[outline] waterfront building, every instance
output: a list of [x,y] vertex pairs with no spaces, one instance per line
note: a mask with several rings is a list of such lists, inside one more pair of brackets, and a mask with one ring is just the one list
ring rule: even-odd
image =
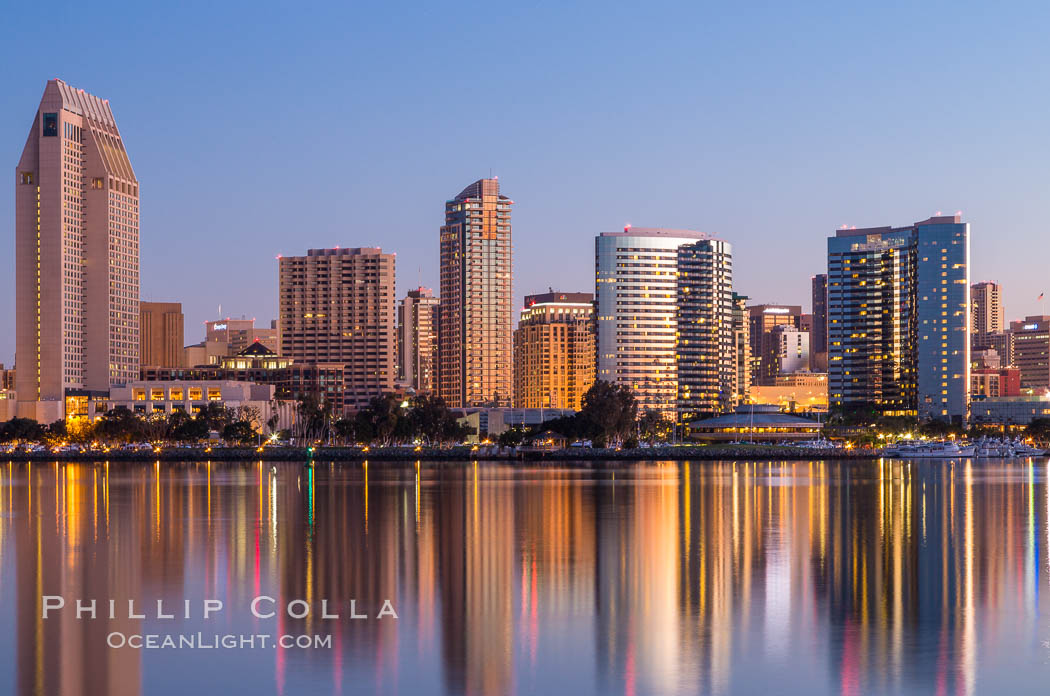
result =
[[62,417],[66,389],[104,390],[137,378],[139,367],[139,186],[109,102],[53,78],[47,83],[15,173],[15,263],[17,386],[20,414],[46,423]]
[[510,406],[512,402],[513,378],[512,362],[513,356],[511,303],[512,281],[511,211],[513,201],[501,194],[498,178],[475,181],[445,204],[445,223],[440,229],[440,288],[437,377],[437,392],[450,407],[491,405]]
[[234,356],[222,356],[217,364],[174,368],[143,367],[141,371],[141,381],[226,381],[251,382],[275,386],[275,397],[282,400],[295,400],[313,398],[326,403],[339,405],[344,403],[344,363],[321,363],[293,362],[288,357],[280,356],[259,342],[255,342]]
[[971,403],[971,419],[973,423],[984,425],[1011,426],[1022,427],[1028,424],[1035,418],[1050,418],[1050,394],[1045,393],[1037,395],[976,399]]
[[982,281],[971,285],[972,334],[979,335],[1002,332],[1004,327],[1004,317],[1001,293],[1001,285],[994,281]]
[[365,406],[372,397],[394,390],[396,371],[396,332],[395,255],[383,252],[380,248],[310,249],[306,256],[279,257],[279,319],[281,355],[297,363],[344,365],[343,410],[355,411]]
[[143,416],[158,414],[166,416],[180,411],[194,416],[214,404],[218,404],[228,409],[238,411],[238,415],[250,415],[253,427],[261,433],[267,430],[267,421],[275,414],[278,419],[274,431],[293,427],[295,420],[295,403],[276,399],[274,386],[242,381],[215,380],[141,381],[136,380],[111,389],[106,399],[69,399],[69,417],[95,419],[103,415],[105,411],[121,407]]
[[140,362],[142,366],[181,367],[184,355],[184,317],[181,303],[173,302],[151,302],[141,301],[140,306]]
[[828,316],[827,312],[828,278],[827,274],[819,274],[812,277],[811,282],[812,304],[812,320],[810,342],[810,369],[815,372],[822,372],[827,370],[827,355],[828,351],[827,330]]
[[691,422],[688,426],[687,438],[704,441],[726,441],[785,442],[801,440],[810,440],[818,438],[824,425],[817,421],[783,412],[775,405],[765,405],[747,404],[738,406],[733,413],[726,414]]
[[422,287],[409,291],[398,306],[397,348],[398,352],[398,380],[418,393],[433,391],[435,386],[435,361],[437,352],[438,298],[434,297],[431,289]]
[[842,229],[828,240],[829,400],[831,408],[865,404],[887,415],[909,415],[961,422],[967,418],[970,380],[969,224],[961,222],[959,216],[939,216],[901,228]]
[[475,407],[455,410],[457,422],[470,428],[473,432],[466,437],[466,443],[493,442],[501,434],[514,427],[525,428],[534,427],[546,422],[575,415],[576,411],[572,409],[544,408]]
[[733,292],[732,301],[733,305],[732,322],[733,337],[735,352],[735,359],[734,406],[747,401],[751,385],[750,323],[747,305],[750,297]]
[[732,248],[727,241],[711,238],[678,247],[677,266],[677,332],[675,350],[678,419],[690,420],[702,415],[708,415],[728,411],[733,406],[736,383],[736,350],[733,331]]
[[770,304],[762,304],[749,307],[749,334],[751,354],[751,384],[772,384],[781,373],[781,338],[773,333],[777,326],[785,326],[801,329],[801,306]]
[[629,387],[635,392],[640,413],[656,409],[669,419],[675,416],[677,393],[677,372],[675,354],[676,331],[678,247],[708,238],[702,233],[691,231],[626,226],[622,232],[602,233],[595,239],[597,354],[597,379]]
[[514,400],[516,408],[550,408],[579,410],[582,406],[582,397],[595,381],[595,336],[593,294],[587,293],[551,292],[525,296],[525,305],[521,312],[518,327],[514,333]]
[[1023,321],[1012,321],[1009,326],[1013,339],[1013,359],[1010,364],[1019,368],[1021,372],[1021,388],[1043,391],[1050,387],[1050,315],[1027,316]]

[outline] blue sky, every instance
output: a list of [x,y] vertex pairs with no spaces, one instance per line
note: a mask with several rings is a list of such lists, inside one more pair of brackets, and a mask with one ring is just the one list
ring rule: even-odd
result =
[[[204,320],[223,314],[269,320],[276,312],[276,256],[315,247],[379,245],[398,254],[399,294],[420,283],[436,287],[438,235],[445,200],[492,170],[514,201],[515,296],[546,289],[593,290],[593,236],[624,225],[686,227],[716,234],[734,243],[736,288],[757,300],[809,304],[809,277],[825,269],[825,240],[839,225],[898,225],[957,210],[972,224],[972,278],[1002,280],[1008,318],[1039,312],[1048,242],[1044,208],[1050,176],[1048,6],[1038,3],[720,3],[340,3],[192,2],[174,3],[15,3],[6,7],[0,42],[4,79],[0,97],[0,158],[13,172],[46,80],[54,76],[110,100],[141,184],[142,298],[183,302],[189,343],[201,338]],[[0,362],[11,363],[14,348],[13,185],[0,186],[5,266],[0,274]]]

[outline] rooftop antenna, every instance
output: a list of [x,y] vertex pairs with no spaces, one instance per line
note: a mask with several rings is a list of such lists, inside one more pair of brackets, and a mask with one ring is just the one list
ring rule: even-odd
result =
[[221,303],[219,303],[218,308],[218,313],[217,318],[221,319],[222,317]]

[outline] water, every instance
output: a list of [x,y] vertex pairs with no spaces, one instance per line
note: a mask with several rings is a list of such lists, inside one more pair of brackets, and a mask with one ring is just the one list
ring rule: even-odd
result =
[[[294,464],[245,463],[123,464],[0,464],[0,694],[67,694],[648,694],[673,693],[874,694],[1043,693],[1050,674],[1050,618],[1047,601],[1050,496],[1045,459],[1004,463],[924,462],[656,463],[592,471],[559,467],[513,468],[496,464],[386,468],[322,464],[311,471]],[[308,648],[108,648],[113,635],[197,636],[205,640],[218,635],[319,636],[322,645]],[[253,617],[250,602],[257,596],[273,597],[274,618]],[[75,599],[97,599],[98,618],[76,618]],[[314,609],[308,618],[292,619],[281,609],[297,598]],[[44,595],[63,596],[67,606],[41,618]],[[205,620],[201,606],[206,599],[221,599],[224,608]],[[386,599],[399,618],[376,616]],[[369,619],[349,619],[349,600]],[[322,599],[340,619],[321,618]],[[157,599],[176,619],[157,618]],[[128,618],[129,598],[146,618]],[[117,618],[105,617],[112,597]]]

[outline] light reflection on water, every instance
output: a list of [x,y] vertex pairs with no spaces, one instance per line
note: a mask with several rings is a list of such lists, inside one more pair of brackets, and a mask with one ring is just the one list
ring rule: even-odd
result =
[[[644,464],[594,471],[556,467],[516,468],[493,464],[381,466],[272,464],[268,463],[102,464],[0,464],[0,694],[335,693],[516,694],[785,693],[811,694],[1041,692],[1050,675],[1050,632],[1041,589],[1050,579],[1046,460],[1001,462],[705,462]],[[139,650],[108,648],[105,636],[112,633],[331,634],[331,649]],[[305,600],[314,610],[306,619],[254,618],[248,605],[258,595]],[[99,599],[99,620],[75,619],[75,598]],[[63,595],[70,606],[42,621],[41,596]],[[221,598],[225,609],[207,621],[201,617],[201,601]],[[384,599],[390,599],[400,618],[375,619]],[[126,617],[128,598],[147,614],[146,620]],[[108,598],[116,599],[117,619],[104,618]],[[176,619],[156,619],[158,598]],[[349,620],[349,600],[370,619]],[[321,619],[322,599],[341,619]],[[191,618],[181,616],[185,599],[191,600]]]

